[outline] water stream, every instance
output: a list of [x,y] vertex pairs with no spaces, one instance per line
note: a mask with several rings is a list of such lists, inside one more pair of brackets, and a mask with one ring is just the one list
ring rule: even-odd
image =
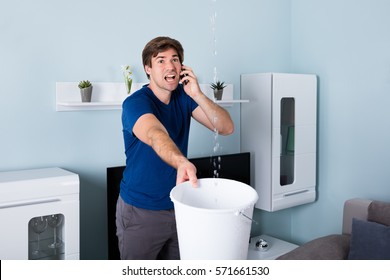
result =
[[[217,82],[218,78],[218,73],[216,59],[218,53],[217,50],[217,38],[216,34],[217,28],[217,0],[211,0],[211,9],[212,9],[210,17],[210,24],[212,40],[212,54],[214,63],[213,72],[213,83]],[[221,157],[217,156],[219,152],[220,148],[219,139],[219,132],[215,127],[218,120],[217,116],[214,116],[213,121],[214,127],[213,154],[211,158],[213,171],[213,178],[219,178],[219,173],[221,169]]]

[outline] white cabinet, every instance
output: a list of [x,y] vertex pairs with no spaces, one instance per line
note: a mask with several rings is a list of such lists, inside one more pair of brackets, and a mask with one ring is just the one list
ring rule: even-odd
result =
[[303,74],[271,73],[261,73],[257,74],[241,74],[241,97],[250,101],[241,112],[241,152],[251,152],[251,185],[259,192],[259,199],[255,207],[268,211],[274,211],[314,201],[316,196],[316,130],[317,98],[317,79],[315,75]]
[[0,239],[0,259],[79,259],[79,178],[77,174],[58,168],[46,168],[18,171],[0,172],[0,222],[1,226]]

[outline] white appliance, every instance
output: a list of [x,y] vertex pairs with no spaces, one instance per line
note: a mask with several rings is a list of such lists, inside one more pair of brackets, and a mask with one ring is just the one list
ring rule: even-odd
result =
[[79,259],[79,179],[78,175],[60,168],[50,168],[3,172],[0,172],[0,222],[1,226],[0,237],[0,259]]
[[241,151],[251,153],[251,185],[258,191],[259,197],[256,207],[267,211],[274,211],[314,201],[316,196],[316,135],[317,93],[317,79],[315,75],[303,74],[271,73],[260,73],[256,74],[241,74],[241,98],[250,100],[241,111]]
[[[261,235],[259,236],[251,237],[248,250],[248,255],[247,260],[273,260],[278,258],[278,257],[291,251],[298,247],[298,245],[291,243],[285,241],[271,236],[265,235]],[[260,240],[266,243],[266,247],[262,246],[258,246]]]

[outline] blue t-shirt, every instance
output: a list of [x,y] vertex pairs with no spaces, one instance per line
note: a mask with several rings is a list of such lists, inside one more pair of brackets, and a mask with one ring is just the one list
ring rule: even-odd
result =
[[150,146],[139,140],[133,133],[133,127],[137,120],[143,115],[149,113],[153,114],[164,126],[168,132],[170,137],[185,156],[187,156],[188,142],[192,111],[198,106],[184,91],[183,87],[180,83],[177,88],[172,94],[169,105],[165,104],[158,99],[147,85],[134,93],[123,102],[122,120],[126,159],[126,166],[120,188],[120,195],[125,202],[140,208],[155,210],[160,210],[173,209],[173,204],[170,199],[169,195],[171,190],[176,184],[176,170],[161,159]]

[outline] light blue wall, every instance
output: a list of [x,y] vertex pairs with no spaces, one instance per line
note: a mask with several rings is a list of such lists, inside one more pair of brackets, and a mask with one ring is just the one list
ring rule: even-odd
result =
[[[289,1],[281,0],[248,0],[244,1],[226,0],[175,0],[161,1],[157,0],[141,1],[118,0],[104,1],[75,1],[14,0],[1,3],[0,12],[0,97],[0,171],[59,166],[80,174],[81,242],[81,259],[105,259],[107,254],[106,241],[106,166],[124,165],[124,159],[120,117],[120,111],[55,112],[55,83],[87,79],[98,82],[122,82],[120,66],[129,63],[134,71],[135,82],[146,82],[141,61],[141,51],[147,41],[158,35],[168,35],[181,41],[185,49],[185,63],[193,68],[201,83],[210,83],[213,79],[213,70],[215,65],[221,79],[234,85],[235,97],[239,99],[239,75],[244,72],[281,71],[288,69],[290,56]],[[195,125],[191,132],[189,156],[212,155],[212,134]],[[236,124],[236,133],[221,140],[221,153],[239,152],[239,114],[240,106],[236,105],[229,109]],[[213,56],[213,48],[210,16],[217,10],[216,32],[218,56]]]
[[263,232],[298,243],[303,243],[323,235],[341,232],[343,204],[345,200],[357,197],[390,201],[390,186],[387,179],[390,165],[390,151],[389,147],[390,135],[388,128],[390,97],[390,35],[388,31],[390,2],[385,0],[329,0],[323,1],[301,0],[291,0],[291,25],[290,71],[298,73],[313,73],[318,75],[318,138],[317,183],[318,196],[316,202],[272,213],[257,210],[254,217],[260,221],[260,226],[254,228],[254,232]]
[[386,200],[390,202],[390,185],[388,179],[390,164],[390,132],[389,128],[390,112],[390,34],[388,30],[390,23],[390,2],[386,0],[329,0],[323,1],[291,0],[291,46],[292,70],[298,72],[316,73],[319,77],[318,112],[318,202],[291,210],[292,220],[292,239],[301,242],[329,233],[340,232],[342,220],[342,209],[344,201],[349,198],[357,197]]
[[[81,257],[85,259],[104,259],[107,253],[106,242],[106,167],[124,164],[120,117],[120,111],[55,112],[55,82],[88,79],[99,82],[121,82],[120,64],[132,64],[136,82],[146,82],[140,56],[144,44],[155,36],[166,35],[179,39],[185,47],[185,63],[194,68],[200,82],[207,83],[213,80],[213,67],[217,67],[220,78],[234,85],[235,97],[239,99],[239,78],[242,73],[265,72],[285,72],[316,73],[319,77],[318,108],[318,202],[272,213],[256,210],[255,215],[261,225],[253,228],[253,234],[264,232],[297,242],[303,242],[324,234],[340,231],[342,204],[349,197],[363,197],[390,200],[386,172],[390,165],[388,144],[390,137],[387,127],[390,81],[390,36],[387,31],[390,21],[385,13],[390,10],[390,2],[383,0],[336,1],[284,0],[211,0],[127,1],[123,0],[99,1],[43,1],[14,0],[1,5],[0,14],[0,97],[0,171],[53,166],[59,166],[81,174]],[[191,132],[189,156],[211,155],[212,151],[212,134],[195,125]],[[236,133],[221,140],[221,153],[238,152],[240,144],[239,115],[240,105],[228,108],[236,124]],[[210,17],[217,10],[216,34],[218,55],[214,57]]]

